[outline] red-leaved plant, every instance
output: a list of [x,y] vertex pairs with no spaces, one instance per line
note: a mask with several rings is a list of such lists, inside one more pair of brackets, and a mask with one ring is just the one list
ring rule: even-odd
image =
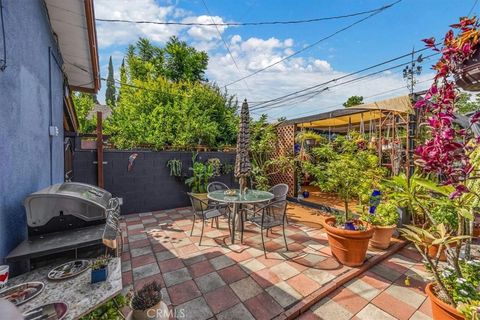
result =
[[[433,68],[437,72],[430,88],[422,99],[415,104],[415,108],[419,109],[429,115],[426,123],[432,136],[416,149],[416,153],[419,157],[416,162],[422,167],[425,172],[437,174],[442,180],[443,184],[455,186],[455,191],[449,196],[454,199],[469,191],[464,182],[472,169],[469,157],[472,147],[467,143],[471,137],[470,129],[459,129],[454,126],[454,107],[457,96],[453,75],[458,73],[463,62],[472,57],[478,47],[480,36],[479,24],[476,18],[470,18],[462,17],[459,24],[454,24],[445,36],[442,47],[438,47],[434,38],[424,39],[425,44],[435,51],[440,52],[442,56]],[[472,124],[480,120],[480,112],[477,112],[471,119]],[[458,30],[456,37],[454,30]]]

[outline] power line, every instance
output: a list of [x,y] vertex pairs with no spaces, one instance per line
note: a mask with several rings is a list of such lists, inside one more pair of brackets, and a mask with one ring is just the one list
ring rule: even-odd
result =
[[325,37],[287,56],[275,62],[248,75],[227,84],[224,86],[226,87],[239,82],[243,80],[253,76],[270,68],[297,55],[315,46],[324,41],[329,39],[342,32],[347,30],[364,21],[370,18],[397,4],[403,0],[397,0],[397,1],[379,8],[379,9],[375,10],[370,14],[368,16],[358,20],[344,27]]
[[[387,64],[405,57],[411,55],[411,51],[410,53],[406,54],[366,68],[348,74],[343,76],[326,81],[322,83],[299,90],[258,104],[253,106],[251,110],[256,110],[268,107],[273,105],[287,102],[298,97],[297,95],[306,91],[310,91],[302,95],[303,96],[317,92],[310,90],[322,87],[328,84],[333,83],[346,78],[377,67]],[[369,77],[387,71],[404,66],[411,62],[406,62],[400,64],[383,69],[354,79],[331,86],[328,88],[332,88],[341,85],[343,85]],[[440,53],[435,53],[423,58],[425,60],[431,57],[439,54]],[[415,52],[427,50],[429,48],[425,48]]]
[[468,16],[469,18],[472,13],[478,2],[478,0],[475,0],[475,1],[470,10],[467,16]]
[[118,19],[105,19],[97,18],[96,21],[103,22],[127,23],[138,24],[145,24],[168,25],[191,26],[250,26],[273,25],[285,25],[294,24],[311,23],[323,21],[334,20],[348,18],[367,14],[378,11],[378,8],[370,10],[358,12],[342,15],[326,17],[298,20],[271,21],[257,22],[236,22],[214,23],[186,22],[172,22],[152,21],[140,20]]
[[[380,96],[406,88],[405,86],[401,86],[394,89],[387,90],[379,93],[364,97],[366,99],[372,98],[373,97]],[[307,116],[310,114],[314,114],[318,113],[319,109],[314,111],[310,111],[296,114],[295,117],[302,116]],[[343,103],[340,103],[333,105],[323,108],[322,109],[326,111],[330,110],[333,108],[339,107],[343,106]],[[418,84],[427,82],[433,80],[433,78],[429,78],[429,79],[424,80],[417,83]],[[280,116],[280,113],[276,113],[275,115],[269,117],[273,118],[278,117],[279,114]],[[361,104],[355,107],[361,108]]]
[[[241,73],[240,68],[239,68],[237,63],[234,58],[229,46],[225,40],[224,39],[218,27],[213,18],[207,5],[206,0],[202,0],[204,6],[211,20],[215,27],[218,34],[224,45],[236,68],[240,75]],[[245,84],[248,90],[250,90],[246,81],[244,81]]]

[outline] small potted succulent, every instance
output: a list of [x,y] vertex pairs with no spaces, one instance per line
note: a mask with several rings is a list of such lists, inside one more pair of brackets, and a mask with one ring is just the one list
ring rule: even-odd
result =
[[370,212],[362,214],[362,220],[367,222],[372,225],[374,232],[372,237],[370,241],[370,245],[375,248],[382,249],[387,249],[390,245],[390,241],[394,231],[396,228],[399,217],[398,207],[395,201],[389,200],[388,201],[378,204],[373,212]]
[[96,258],[92,264],[91,267],[91,284],[104,281],[108,278],[108,266],[110,259],[110,257],[106,256],[101,256],[97,258]]
[[155,281],[147,283],[139,290],[134,292],[131,300],[132,316],[132,320],[139,320],[156,319],[162,316],[161,314],[163,309],[162,303],[161,285]]

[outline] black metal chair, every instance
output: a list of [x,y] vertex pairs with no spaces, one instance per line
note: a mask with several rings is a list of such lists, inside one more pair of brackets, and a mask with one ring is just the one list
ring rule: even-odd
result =
[[[223,213],[215,207],[213,207],[207,202],[201,199],[190,193],[188,193],[192,206],[194,214],[193,218],[194,218],[192,225],[191,232],[191,236],[193,235],[193,231],[195,224],[197,218],[201,218],[202,222],[201,234],[199,244],[200,246],[203,236],[205,222],[211,219],[217,221],[217,229],[218,227],[218,217],[227,215]],[[231,232],[230,223],[228,223],[229,232]],[[230,214],[228,211],[228,219],[230,222]]]
[[[267,257],[266,254],[265,244],[263,230],[266,230],[266,234],[267,232],[274,227],[278,226],[282,226],[282,231],[286,249],[288,252],[288,246],[285,233],[285,229],[287,202],[286,200],[280,200],[276,201],[273,201],[264,206],[257,209],[254,214],[247,218],[247,221],[259,227],[261,232],[262,242],[265,258]],[[243,243],[243,231],[240,237]]]
[[207,187],[207,192],[210,192],[222,190],[228,190],[230,189],[227,185],[223,183],[218,181],[214,181],[214,182],[209,183]]
[[[272,202],[282,200],[286,200],[289,188],[287,184],[277,184],[269,189],[268,191],[274,195],[274,198],[270,201]],[[285,219],[288,225],[288,221],[287,214],[285,214]]]

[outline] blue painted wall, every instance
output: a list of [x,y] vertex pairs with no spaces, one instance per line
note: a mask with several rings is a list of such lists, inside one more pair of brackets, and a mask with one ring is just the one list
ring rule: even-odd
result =
[[[37,0],[3,0],[7,56],[7,67],[0,75],[0,264],[4,262],[4,258],[26,235],[26,218],[22,201],[28,194],[54,183],[62,182],[64,169],[63,154],[63,101],[64,89],[63,76],[57,62],[61,64],[61,58],[53,38],[43,1]],[[51,124],[59,128],[59,136],[49,137],[49,128]],[[0,58],[3,51],[3,46],[0,33]]]

